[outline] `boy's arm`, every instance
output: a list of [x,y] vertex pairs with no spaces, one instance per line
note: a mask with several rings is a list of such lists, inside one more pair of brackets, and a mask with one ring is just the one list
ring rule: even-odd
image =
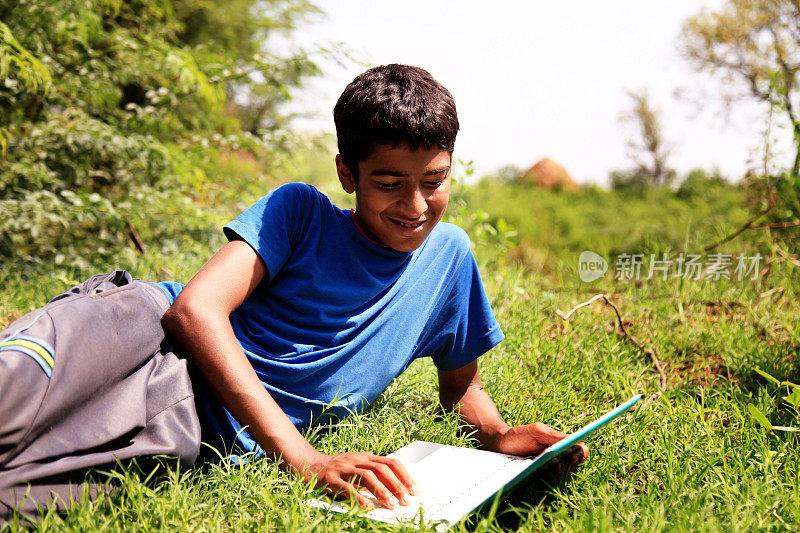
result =
[[303,437],[262,384],[241,348],[234,334],[229,317],[266,275],[266,267],[253,249],[243,241],[235,240],[228,243],[210,259],[187,285],[162,319],[162,323],[187,350],[194,364],[201,372],[219,400],[244,427],[267,454],[280,461],[285,469],[293,471],[310,480],[316,474],[318,487],[326,487],[330,492],[356,495],[362,505],[369,506],[368,500],[357,494],[357,487],[367,488],[383,505],[391,508],[404,501],[407,495],[415,491],[413,482],[399,461],[366,453],[322,454],[315,449]]
[[[537,423],[511,427],[503,420],[495,405],[483,387],[476,360],[461,368],[451,371],[438,370],[440,402],[446,411],[458,411],[468,430],[474,431],[474,435],[484,449],[520,456],[536,455],[552,444],[562,439],[567,435],[541,423]],[[574,466],[589,456],[588,447],[583,443],[579,443],[579,449],[568,458],[568,466]]]

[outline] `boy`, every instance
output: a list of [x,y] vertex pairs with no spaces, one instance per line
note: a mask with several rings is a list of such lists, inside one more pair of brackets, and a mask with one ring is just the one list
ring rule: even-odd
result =
[[438,366],[440,397],[445,409],[457,409],[484,448],[519,455],[534,454],[564,435],[540,424],[508,428],[482,386],[475,359],[504,338],[490,310],[465,232],[452,225],[438,224],[448,204],[453,146],[459,126],[452,95],[421,68],[389,64],[360,74],[343,92],[334,110],[339,150],[335,163],[343,190],[357,195],[354,213],[342,212],[309,186],[289,185],[273,192],[224,228],[230,240],[182,291],[162,320],[165,326],[185,346],[218,400],[233,416],[211,406],[203,406],[224,436],[240,435],[238,443],[250,451],[256,445],[290,469],[334,491],[356,493],[354,483],[369,489],[383,505],[393,507],[414,491],[413,483],[399,462],[362,453],[327,456],[312,449],[295,427],[309,425],[325,404],[341,416],[346,408],[356,410],[370,403],[415,357],[431,355]]
[[[229,240],[185,287],[168,281],[159,285],[172,304],[162,318],[163,327],[184,347],[199,375],[192,380],[204,437],[221,446],[232,446],[276,458],[283,467],[334,493],[355,495],[364,506],[370,505],[357,491],[367,488],[381,504],[393,509],[417,489],[400,462],[366,453],[321,454],[297,430],[365,408],[417,357],[431,356],[438,368],[440,399],[445,409],[456,410],[484,448],[519,455],[533,455],[565,435],[542,424],[508,427],[483,388],[475,360],[504,338],[488,304],[466,234],[455,226],[439,223],[449,200],[451,163],[458,122],[453,96],[423,69],[401,65],[385,65],[360,74],[344,91],[334,109],[339,148],[335,166],[343,189],[356,195],[356,209],[350,212],[335,207],[313,187],[290,183],[271,192],[223,229]],[[39,339],[10,329],[0,335],[14,349],[34,350],[23,337]],[[190,441],[196,428],[180,415],[184,438]],[[147,384],[147,401],[171,384]],[[583,444],[567,461],[572,466],[587,457]],[[4,489],[2,451],[0,446],[0,489]],[[119,294],[110,289],[108,302]],[[152,445],[144,453],[159,453]],[[162,342],[161,352],[172,353]]]

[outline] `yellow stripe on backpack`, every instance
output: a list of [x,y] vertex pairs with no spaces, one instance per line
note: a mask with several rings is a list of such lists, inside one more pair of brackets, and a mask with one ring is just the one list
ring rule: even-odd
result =
[[8,346],[21,346],[32,350],[39,354],[52,369],[55,362],[47,350],[46,350],[36,343],[30,341],[19,339],[13,339],[0,344],[0,348]]

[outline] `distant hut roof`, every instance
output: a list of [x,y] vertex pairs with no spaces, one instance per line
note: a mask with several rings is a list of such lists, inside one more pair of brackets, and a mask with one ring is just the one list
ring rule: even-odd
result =
[[565,190],[576,191],[579,189],[578,184],[573,180],[564,167],[551,159],[546,157],[538,162],[521,175],[520,181],[533,184],[540,187],[552,189],[557,188]]

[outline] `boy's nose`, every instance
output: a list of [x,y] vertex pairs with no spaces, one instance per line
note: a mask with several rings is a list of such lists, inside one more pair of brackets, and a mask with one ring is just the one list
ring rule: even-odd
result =
[[427,210],[427,202],[422,192],[419,188],[413,188],[401,201],[402,212],[411,220],[421,217]]

